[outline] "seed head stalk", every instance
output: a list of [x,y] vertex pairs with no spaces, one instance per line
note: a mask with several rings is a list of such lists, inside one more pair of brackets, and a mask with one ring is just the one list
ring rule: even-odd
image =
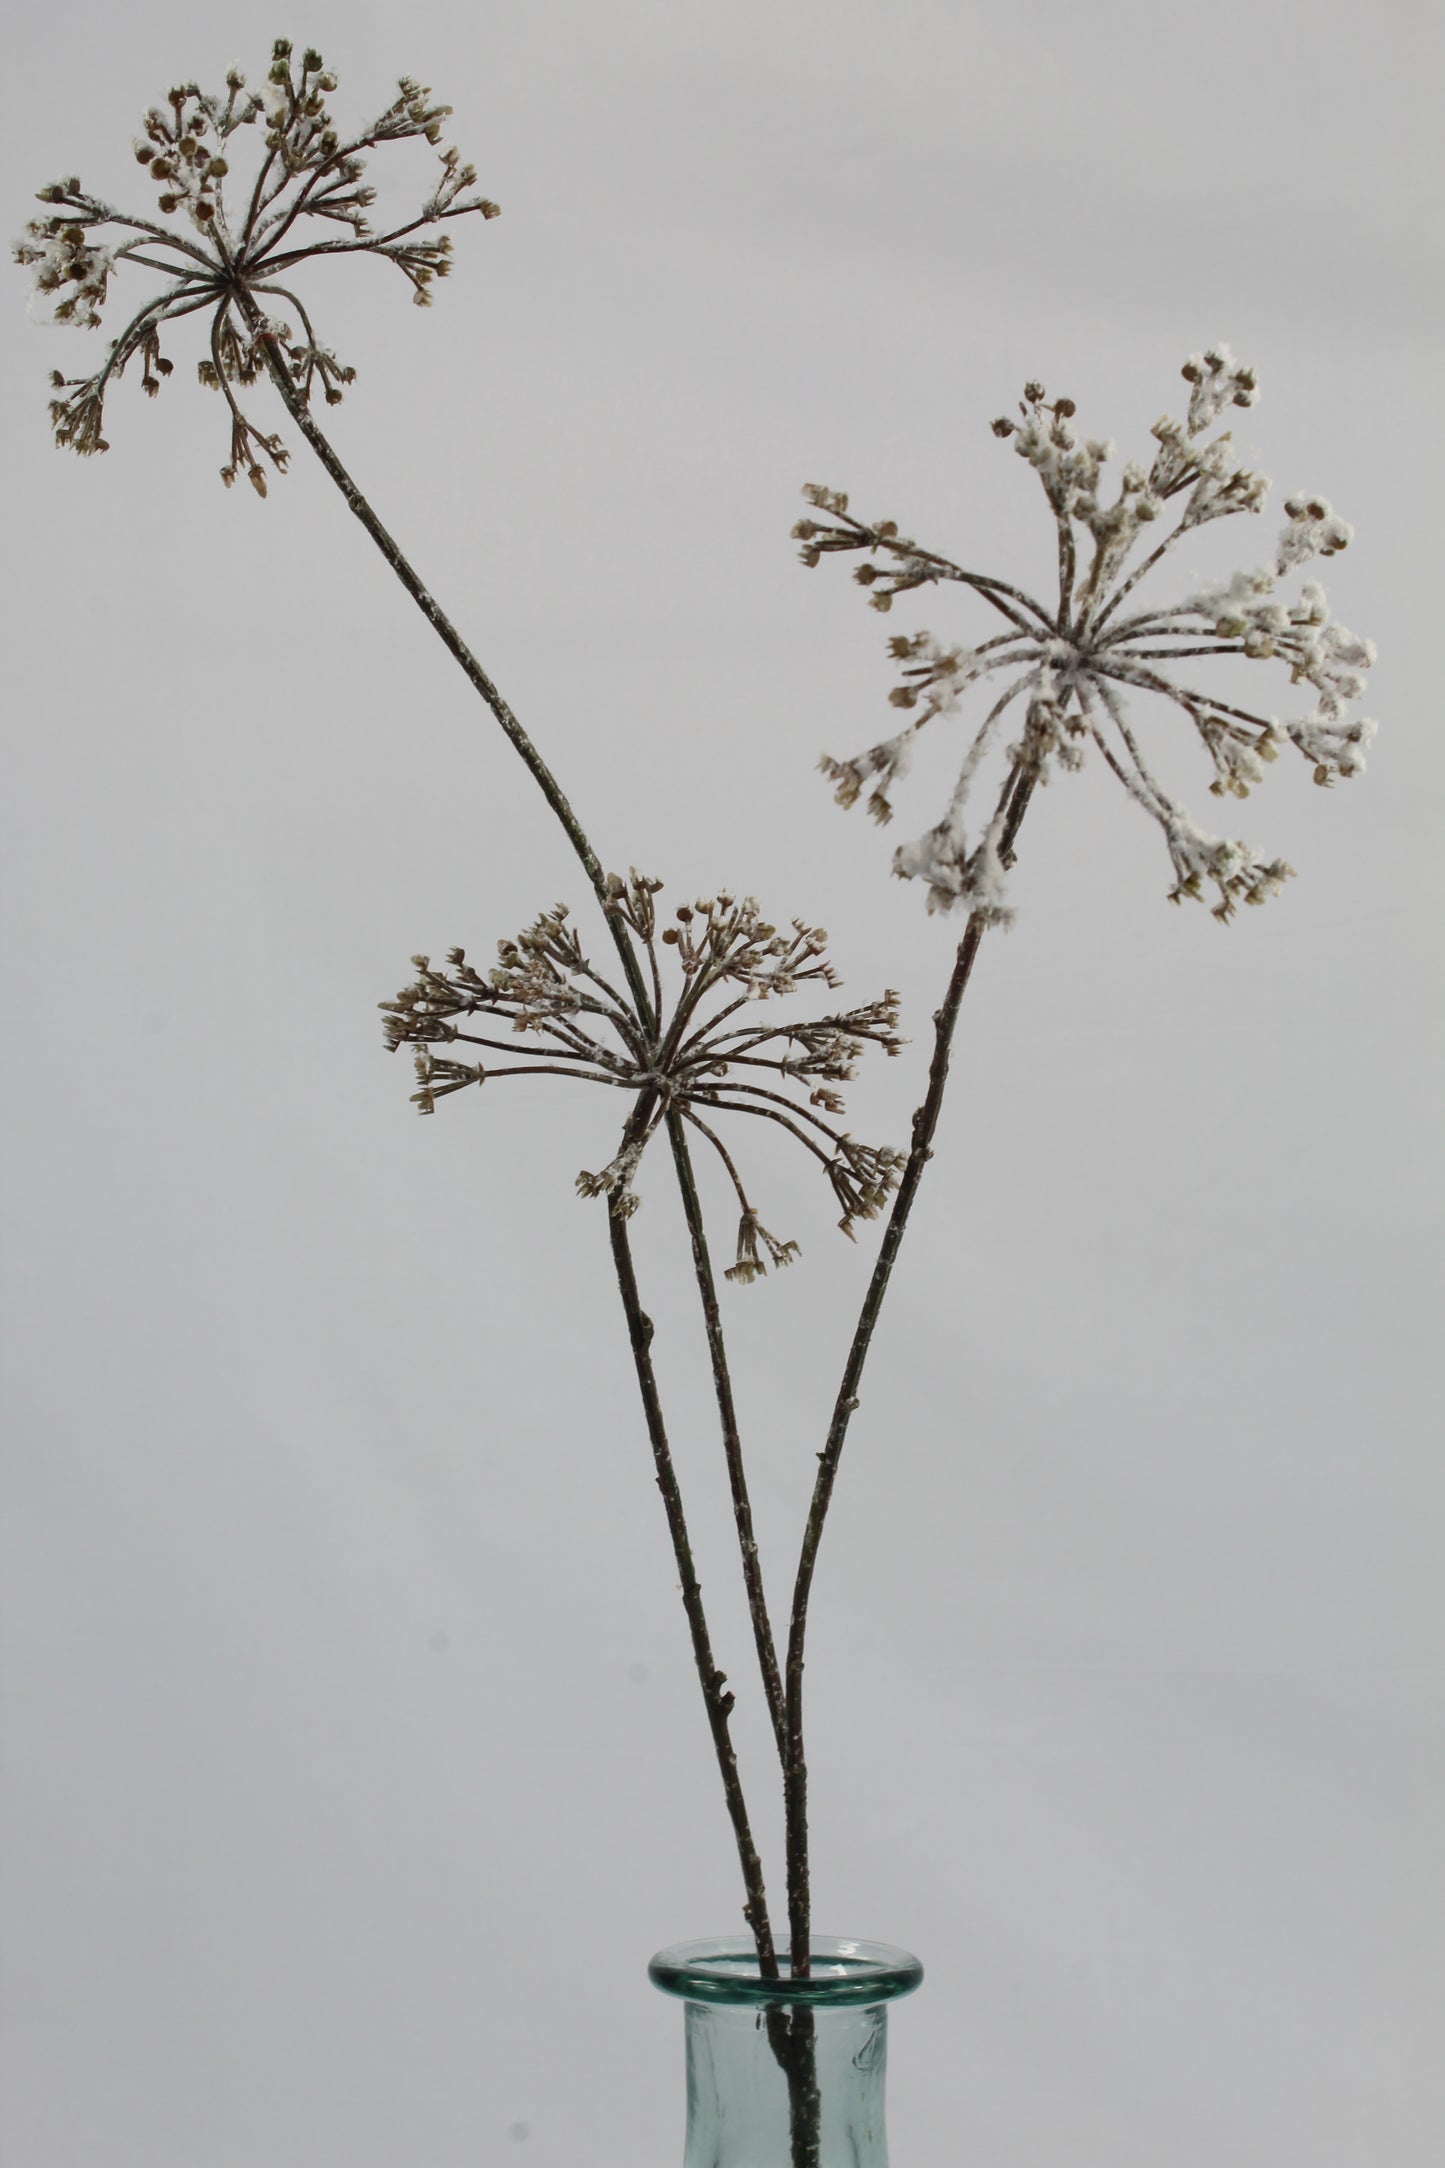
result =
[[606,874],[571,804],[528,732],[376,513],[317,424],[251,295],[243,288],[238,291],[239,306],[265,358],[271,379],[296,427],[368,535],[477,692],[528,769],[566,835],[600,904],[635,1001],[647,1013],[650,999],[632,941],[623,922],[607,908]]
[[[1007,882],[1014,841],[1033,790],[1054,774],[1078,770],[1091,750],[1163,830],[1175,877],[1168,899],[1179,904],[1217,888],[1213,917],[1227,925],[1240,903],[1257,906],[1279,892],[1293,868],[1200,827],[1146,759],[1125,695],[1150,694],[1186,718],[1214,768],[1213,796],[1243,800],[1288,743],[1306,757],[1318,785],[1362,773],[1375,722],[1351,715],[1375,649],[1332,619],[1322,587],[1308,580],[1290,601],[1279,584],[1313,559],[1337,556],[1353,532],[1321,496],[1293,494],[1270,561],[1194,588],[1173,604],[1119,611],[1168,553],[1206,523],[1262,511],[1270,482],[1236,460],[1229,429],[1210,435],[1227,410],[1256,404],[1258,377],[1219,343],[1183,363],[1190,398],[1184,419],[1158,418],[1151,464],[1127,463],[1112,502],[1101,484],[1113,443],[1078,437],[1071,398],[1048,400],[1040,383],[1026,384],[1018,415],[992,426],[1037,473],[1056,529],[1058,602],[1051,611],[1016,586],[969,569],[904,535],[894,519],[865,522],[850,511],[847,493],[808,484],[809,514],[793,528],[808,567],[834,555],[861,557],[853,576],[877,611],[926,586],[970,589],[1012,627],[973,646],[945,646],[924,630],[888,642],[902,675],[888,699],[909,718],[902,729],[850,759],[821,761],[845,808],[868,789],[868,811],[887,824],[921,730],[956,711],[963,693],[997,671],[1009,681],[973,733],[942,820],[894,853],[894,873],[926,882],[929,910],[967,909],[969,917],[936,1027],[928,1090],[849,1354],[818,1472],[794,1590],[786,1665],[788,1894],[793,1967],[807,1967],[810,1912],[802,1680],[808,1604],[819,1542],[869,1346],[939,1118],[957,1015],[985,927],[1008,921]],[[1224,654],[1282,664],[1316,695],[1311,712],[1284,719],[1233,704],[1173,674],[1179,662]],[[1025,712],[1017,742],[1006,747],[1007,780],[982,833],[966,831],[970,794],[984,762],[999,751],[999,722],[1017,699]],[[1144,544],[1173,515],[1177,518],[1152,548]]]
[[[787,1754],[785,1764],[786,1848],[791,1970],[794,1977],[808,1977],[810,1970],[811,1905],[807,1808],[808,1780],[803,1723],[803,1679],[809,1601],[818,1551],[851,1418],[859,1406],[859,1388],[894,1267],[932,1149],[944,1099],[959,1012],[991,913],[977,908],[969,916],[942,1002],[934,1017],[934,1044],[925,1098],[913,1116],[911,1145],[848,1352],[814,1486],[793,1592],[786,1660]],[[1000,858],[1010,864],[1018,833],[1038,779],[1034,770],[1015,764],[1003,792]]]
[[641,1305],[625,1217],[609,1211],[608,1220],[613,1259],[656,1470],[656,1480],[663,1499],[697,1669],[745,1885],[744,1916],[754,1937],[761,1974],[776,1978],[778,1969],[768,1912],[761,1861],[753,1838],[728,1723],[735,1697],[726,1687],[726,1674],[716,1666],[650,1353],[655,1328]]
[[667,1116],[667,1126],[688,1233],[707,1341],[759,1670],[781,1765],[787,1769],[787,1742],[784,1692],[777,1650],[768,1612],[744,1466],[742,1448],[717,1291],[709,1253],[701,1204],[681,1117],[673,1111]]

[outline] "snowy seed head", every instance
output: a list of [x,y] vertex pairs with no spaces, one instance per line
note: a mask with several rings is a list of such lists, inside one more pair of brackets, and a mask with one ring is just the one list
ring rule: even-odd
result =
[[[920,733],[989,676],[1003,681],[970,740],[943,819],[893,855],[896,874],[925,883],[929,910],[968,909],[986,922],[1004,922],[1012,839],[1031,791],[1056,769],[1078,769],[1090,747],[1162,829],[1174,871],[1171,901],[1202,897],[1212,885],[1219,919],[1276,893],[1292,868],[1198,827],[1156,773],[1135,728],[1129,703],[1145,694],[1185,720],[1212,767],[1211,794],[1243,799],[1289,741],[1307,758],[1317,783],[1362,773],[1375,724],[1348,711],[1363,694],[1375,647],[1331,620],[1323,589],[1309,581],[1290,597],[1279,582],[1312,559],[1342,552],[1353,532],[1321,496],[1291,496],[1274,558],[1162,606],[1144,602],[1138,589],[1188,533],[1219,518],[1261,510],[1270,484],[1237,460],[1228,429],[1210,434],[1226,407],[1251,407],[1259,397],[1256,375],[1219,344],[1186,359],[1182,374],[1191,388],[1186,417],[1156,420],[1152,461],[1126,463],[1112,499],[1100,486],[1113,443],[1077,437],[1072,399],[1048,400],[1039,381],[1026,383],[1018,415],[991,425],[1037,473],[1053,522],[1059,584],[1045,603],[1010,583],[963,567],[901,535],[895,521],[866,522],[849,513],[845,494],[810,484],[806,498],[829,519],[807,521],[806,563],[834,554],[862,554],[856,575],[876,609],[921,586],[961,585],[993,611],[996,631],[973,646],[944,645],[927,632],[895,636],[888,649],[901,671],[888,700],[909,717],[904,729],[844,761],[825,754],[821,764],[845,807],[867,792],[870,813],[887,822]],[[1316,697],[1310,712],[1283,721],[1209,691],[1207,658],[1231,654],[1286,665],[1292,686],[1309,685]],[[988,812],[973,822],[974,787],[990,756],[1002,756],[1003,776]],[[1003,726],[1010,709],[1025,720],[1011,739]]]

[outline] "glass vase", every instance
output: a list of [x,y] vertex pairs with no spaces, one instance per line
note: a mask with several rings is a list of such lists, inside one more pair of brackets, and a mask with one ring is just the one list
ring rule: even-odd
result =
[[923,1966],[909,1953],[882,1943],[814,1936],[809,1978],[793,1981],[785,1954],[780,1978],[760,1977],[751,1938],[722,1937],[672,1946],[651,1959],[649,1975],[656,1987],[683,2000],[685,2019],[687,2126],[683,2168],[888,2168],[884,2105],[887,2005],[920,1985]]

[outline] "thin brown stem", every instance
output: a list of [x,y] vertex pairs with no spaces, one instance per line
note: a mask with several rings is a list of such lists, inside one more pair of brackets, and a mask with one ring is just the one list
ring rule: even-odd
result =
[[[1097,663],[1093,669],[1096,677],[1116,679],[1158,693],[1195,712],[1200,711],[1227,715],[1266,731],[1270,726],[1270,719],[1184,688],[1175,687],[1171,681],[1152,671],[1122,667],[1116,659],[1106,663]],[[1243,650],[1237,647],[1226,651],[1239,653]]]
[[615,1086],[631,1087],[633,1079],[612,1077],[604,1072],[564,1067],[558,1064],[539,1062],[538,1063],[485,1069],[482,1081],[490,1082],[503,1077],[553,1075]]
[[695,1089],[689,1096],[697,1104],[737,1114],[774,1121],[785,1129],[826,1166],[832,1164],[832,1156],[824,1152],[806,1132],[798,1127],[784,1115],[776,1113],[770,1108],[744,1104],[722,1098],[719,1092],[730,1087],[722,1086],[715,1090]]
[[[455,1040],[513,1053],[518,1051],[516,1039],[499,1040],[457,1028],[450,1038],[435,1043],[450,1044]],[[549,1034],[558,1040],[557,1045],[546,1047],[544,1051],[561,1053],[564,1057],[577,1060],[601,1060],[601,1050],[597,1048],[586,1054],[576,1042],[562,1039],[559,1034]],[[608,1081],[633,1082],[631,1074],[618,1078],[609,1075]]]
[[1118,648],[1117,652],[1131,659],[1166,659],[1171,661],[1188,657],[1221,654],[1239,654],[1245,652],[1239,642],[1217,642],[1210,644],[1173,648],[1153,649],[1128,646]]
[[[717,1092],[727,1091],[764,1099],[787,1108],[797,1119],[807,1122],[825,1134],[835,1146],[842,1142],[842,1134],[821,1117],[772,1089],[742,1082],[730,1078],[716,1087]],[[775,1063],[759,1063],[758,1065],[777,1068]],[[735,1057],[741,1061],[747,1061],[749,1057]],[[750,1111],[734,1107],[732,1111]],[[718,1099],[718,1105],[727,1103]]]
[[1182,522],[1150,552],[1116,590],[1095,621],[1084,628],[1094,637],[1127,596],[1162,558],[1186,530],[1187,520]]
[[[988,919],[976,911],[968,919],[942,1005],[934,1015],[934,1047],[925,1099],[913,1117],[912,1143],[853,1336],[815,1482],[794,1589],[786,1662],[788,1757],[785,1775],[786,1845],[792,1976],[808,1976],[811,1920],[807,1815],[807,1769],[804,1744],[802,1690],[808,1607],[817,1554],[850,1421],[859,1404],[859,1386],[898,1252],[932,1148],[944,1097],[957,1018]],[[1011,778],[1000,851],[1007,862],[1036,783],[1036,773],[1016,771]]]
[[635,949],[618,914],[609,908],[606,875],[572,807],[528,733],[373,510],[313,418],[244,284],[234,290],[242,313],[265,358],[274,384],[293,422],[375,544],[495,718],[532,775],[571,843],[604,913],[640,1017],[651,1018],[651,1004]]
[[753,1209],[747,1196],[735,1163],[715,1131],[702,1121],[691,1104],[684,1101],[680,1109],[683,1119],[710,1143],[722,1162],[731,1182],[742,1212],[747,1215]]
[[784,1695],[777,1649],[766,1602],[718,1298],[691,1158],[679,1113],[670,1109],[667,1125],[691,1245],[695,1277],[706,1334],[749,1611],[764,1692],[780,1758],[785,1763]]
[[759,1969],[765,1977],[777,1977],[778,1965],[769,1921],[761,1862],[752,1835],[728,1724],[734,1698],[714,1660],[680,1494],[651,1359],[654,1325],[641,1306],[625,1219],[607,1214],[613,1258],[653,1455],[658,1487],[663,1499],[698,1674],[746,1890],[743,1912],[757,1944]]

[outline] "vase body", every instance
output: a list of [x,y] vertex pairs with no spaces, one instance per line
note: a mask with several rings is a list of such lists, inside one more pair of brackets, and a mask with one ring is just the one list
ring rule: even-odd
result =
[[725,1937],[674,1946],[653,1958],[648,1971],[655,1985],[684,2001],[687,2123],[683,2168],[888,2168],[884,2111],[887,2004],[920,1985],[923,1970],[917,1959],[889,1945],[829,1937],[813,1937],[810,1977],[794,1982],[784,1956],[781,1979],[761,1978],[750,1938]]

